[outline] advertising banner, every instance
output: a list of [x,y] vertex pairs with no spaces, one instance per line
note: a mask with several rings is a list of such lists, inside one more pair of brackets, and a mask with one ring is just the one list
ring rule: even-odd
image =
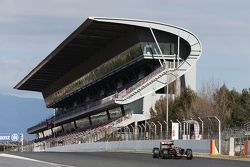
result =
[[172,134],[171,132],[172,136],[172,140],[178,140],[179,138],[179,123],[172,123]]
[[15,133],[11,134],[1,134],[0,132],[0,142],[21,142],[23,137],[22,136],[24,135]]

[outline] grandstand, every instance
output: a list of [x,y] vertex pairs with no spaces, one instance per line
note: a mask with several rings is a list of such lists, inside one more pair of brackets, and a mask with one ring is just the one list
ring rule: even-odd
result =
[[101,140],[104,134],[110,134],[122,127],[132,125],[136,130],[138,123],[150,119],[150,107],[154,108],[154,102],[167,93],[165,88],[168,84],[168,95],[173,96],[178,95],[182,89],[188,86],[195,90],[196,76],[196,62],[200,57],[202,48],[199,39],[192,33],[182,28],[162,23],[140,20],[108,18],[90,17],[71,34],[50,54],[22,80],[15,87],[15,89],[42,92],[47,108],[52,108],[56,111],[50,117],[27,130],[31,134],[36,134],[37,138],[34,142],[39,146],[47,147],[42,141],[46,141],[51,145],[59,145],[68,142],[72,143],[93,142]]

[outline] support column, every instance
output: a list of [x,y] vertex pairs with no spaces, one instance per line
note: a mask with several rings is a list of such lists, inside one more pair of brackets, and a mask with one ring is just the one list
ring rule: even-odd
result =
[[235,139],[232,137],[230,137],[229,142],[229,156],[235,156]]
[[74,126],[76,130],[77,128],[76,121],[74,119]]
[[62,132],[64,132],[64,127],[62,123],[61,128],[62,128]]
[[39,133],[40,132],[36,133],[37,138],[39,139],[40,137]]
[[122,115],[125,116],[125,112],[123,104],[121,107]]
[[87,117],[89,118],[90,127],[92,124],[91,116]]
[[53,128],[51,128],[52,136],[54,136]]
[[177,78],[175,81],[175,97],[180,96],[181,92],[181,83],[180,78]]
[[177,68],[179,66],[180,52],[180,36],[178,36],[178,48],[177,61]]
[[108,110],[106,111],[108,119],[109,120],[111,120],[110,114]]

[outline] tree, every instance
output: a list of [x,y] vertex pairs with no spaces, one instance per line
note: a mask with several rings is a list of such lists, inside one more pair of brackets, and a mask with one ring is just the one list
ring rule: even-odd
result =
[[[179,119],[181,120],[188,117],[188,112],[191,105],[193,101],[197,96],[194,92],[194,91],[189,88],[185,88],[181,93],[180,96],[179,96],[174,99],[169,98],[169,120],[174,120]],[[151,119],[155,122],[159,121],[162,122],[166,119],[166,96],[164,97],[162,97],[156,102],[155,107],[155,112],[152,108],[151,111]]]
[[[173,99],[169,99],[169,119],[174,121],[178,119],[181,120],[194,118],[192,119],[198,120],[198,117],[205,118],[212,116],[217,116],[221,121],[222,129],[230,127],[239,126],[243,126],[245,123],[250,122],[250,89],[243,89],[241,93],[235,90],[236,89],[229,90],[225,84],[221,86],[213,82],[209,82],[204,84],[202,88],[198,94],[188,88],[184,89],[179,96]],[[162,97],[155,103],[155,111],[151,110],[151,116],[152,120],[156,122],[158,121],[163,122],[166,118],[166,97]],[[207,119],[203,119],[206,125],[212,124]],[[216,125],[212,129],[216,130]]]

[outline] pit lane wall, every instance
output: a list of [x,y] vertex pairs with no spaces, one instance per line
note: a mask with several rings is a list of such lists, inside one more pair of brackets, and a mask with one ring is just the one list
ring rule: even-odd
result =
[[[105,142],[87,143],[70,145],[60,146],[46,149],[45,151],[48,152],[87,152],[106,151],[136,151],[141,152],[139,151],[146,152],[151,152],[154,147],[159,147],[159,145],[162,140],[132,140],[128,141],[123,141]],[[183,148],[191,148],[193,151],[193,153],[205,154],[209,154],[210,152],[210,140],[177,140],[173,142],[175,143],[174,144]]]

